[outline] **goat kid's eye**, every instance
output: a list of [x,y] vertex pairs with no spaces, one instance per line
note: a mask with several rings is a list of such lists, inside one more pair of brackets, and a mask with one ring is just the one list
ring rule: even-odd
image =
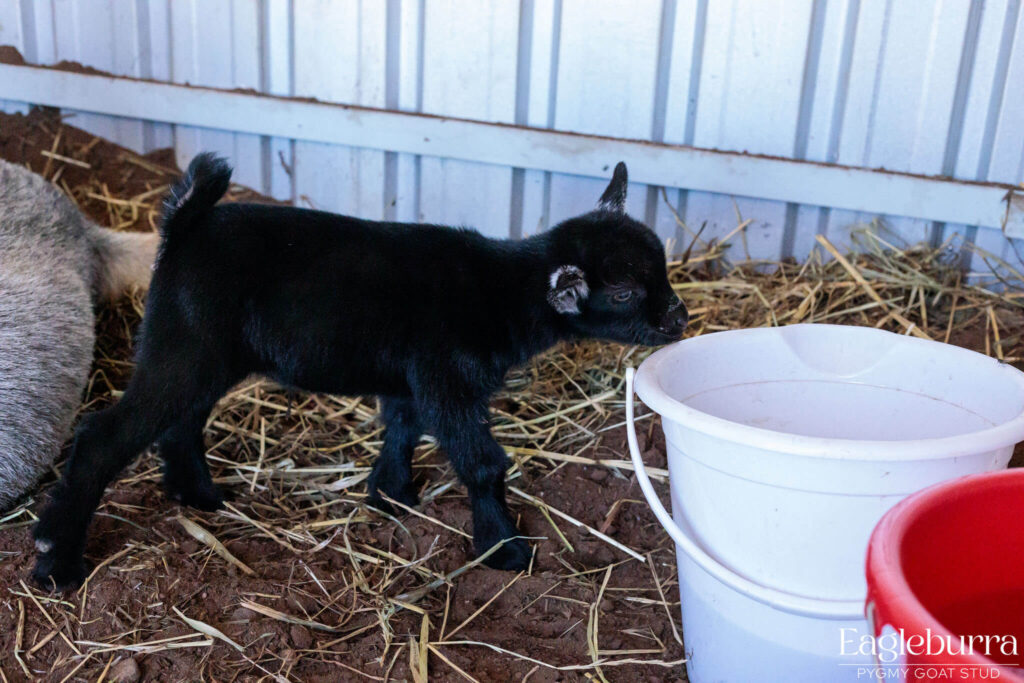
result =
[[623,290],[615,293],[612,300],[618,303],[623,303],[627,302],[633,298],[633,292],[629,290]]

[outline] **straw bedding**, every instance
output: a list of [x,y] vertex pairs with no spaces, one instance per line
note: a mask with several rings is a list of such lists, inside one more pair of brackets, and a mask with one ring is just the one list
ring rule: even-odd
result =
[[[461,680],[598,681],[685,680],[673,547],[648,511],[630,470],[623,429],[623,369],[641,362],[646,352],[614,344],[561,345],[513,374],[493,406],[495,435],[513,458],[509,501],[537,548],[531,571],[512,575],[477,567],[471,556],[469,505],[450,468],[428,439],[421,443],[414,462],[423,505],[391,518],[364,506],[365,478],[382,437],[374,399],[287,393],[264,379],[247,379],[218,404],[205,432],[214,479],[234,497],[227,510],[211,515],[177,507],[159,492],[159,459],[145,454],[111,487],[94,523],[86,556],[99,562],[80,592],[55,596],[25,582],[32,560],[30,529],[43,492],[0,517],[0,652],[0,680]],[[966,281],[951,250],[889,244],[882,225],[867,226],[856,234],[857,254],[843,255],[825,239],[806,263],[739,264],[744,221],[728,239],[709,243],[697,235],[670,268],[670,278],[694,315],[689,335],[753,326],[816,322],[868,325],[960,344],[1016,364],[1024,357],[1024,309],[1019,277],[1011,265],[989,261],[1003,282],[999,294]],[[44,173],[99,223],[122,230],[153,230],[167,184],[178,172],[168,151],[140,156],[67,125],[53,112],[36,111],[28,117],[0,115],[0,156]],[[131,336],[142,310],[137,296],[100,312],[97,356],[83,411],[95,410],[115,400],[131,372]],[[655,417],[643,415],[640,436],[647,464],[664,495],[664,450]],[[229,201],[269,201],[249,190],[233,186]]]

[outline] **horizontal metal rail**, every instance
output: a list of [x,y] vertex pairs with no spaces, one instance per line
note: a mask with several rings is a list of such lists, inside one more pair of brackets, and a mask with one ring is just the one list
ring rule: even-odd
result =
[[616,160],[627,160],[632,181],[677,188],[994,228],[1007,228],[1008,234],[1024,233],[1021,202],[1013,200],[1012,186],[787,159],[444,117],[129,78],[72,72],[46,67],[0,64],[0,99],[129,118],[397,152],[402,152],[592,177],[608,177]]

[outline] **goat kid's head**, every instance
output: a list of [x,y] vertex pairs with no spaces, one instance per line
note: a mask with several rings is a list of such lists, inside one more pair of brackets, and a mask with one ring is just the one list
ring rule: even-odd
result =
[[660,345],[676,341],[681,337],[688,319],[687,309],[668,283],[664,249],[654,232],[625,213],[627,186],[627,168],[621,161],[616,166],[611,180],[594,211],[561,223],[551,230],[552,255],[557,264],[550,273],[547,301],[579,335],[631,344]]

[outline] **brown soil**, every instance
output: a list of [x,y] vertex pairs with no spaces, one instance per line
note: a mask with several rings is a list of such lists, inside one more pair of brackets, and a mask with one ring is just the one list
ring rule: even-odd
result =
[[[137,476],[158,466],[148,455],[109,491],[91,530],[87,556],[101,562],[126,549],[137,551],[138,563],[115,571],[99,570],[85,592],[63,597],[67,602],[41,604],[56,624],[76,642],[149,642],[193,633],[171,608],[220,629],[266,670],[302,681],[365,680],[355,672],[398,680],[411,680],[408,654],[395,647],[419,636],[423,617],[409,610],[391,616],[385,637],[375,609],[364,605],[358,588],[344,583],[351,578],[348,558],[335,548],[297,554],[268,538],[230,540],[237,523],[214,514],[189,514],[226,543],[230,552],[256,572],[248,577],[211,554],[185,532],[174,516],[186,512],[164,498],[155,480],[139,481]],[[549,477],[518,483],[531,494],[553,502],[580,520],[598,528],[609,519],[608,534],[652,558],[654,567],[643,565],[567,524],[560,528],[576,552],[569,552],[554,538],[538,542],[533,571],[524,577],[477,567],[438,590],[420,605],[430,613],[431,628],[452,630],[500,593],[475,620],[449,640],[485,642],[562,667],[588,663],[587,628],[589,612],[607,572],[611,572],[601,605],[599,644],[602,650],[641,650],[678,659],[682,652],[669,621],[679,618],[674,556],[663,533],[644,504],[628,503],[609,515],[616,500],[643,498],[632,480],[598,468],[567,466]],[[443,575],[472,559],[469,541],[417,517],[404,517],[400,524],[372,514],[373,520],[351,526],[350,540],[413,558],[433,553],[426,566]],[[14,651],[21,606],[25,609],[24,644],[38,643],[56,630],[18,582],[27,580],[33,557],[29,523],[0,531],[0,583],[10,589],[0,602],[0,649]],[[228,645],[216,641],[212,647],[172,650],[134,656],[146,681],[247,680],[262,673]],[[587,680],[582,673],[556,671],[470,644],[441,649],[454,664],[480,681],[532,680],[536,681]],[[61,681],[80,661],[59,634],[26,659],[32,673],[48,680]],[[423,512],[467,533],[472,529],[465,497],[450,494],[423,505]],[[604,671],[608,681],[684,681],[682,667],[623,666]],[[234,505],[254,517],[289,517],[295,512],[240,487]],[[273,620],[238,605],[247,599],[289,614],[339,628],[330,633]],[[550,525],[535,508],[512,501],[525,535],[551,537]],[[93,680],[119,652],[95,655],[71,680]],[[432,656],[430,680],[460,680],[450,667]],[[636,599],[658,600],[651,573],[656,572],[672,608],[638,603]],[[395,584],[394,595],[419,587],[423,580],[413,575]],[[621,456],[625,438],[621,433],[605,439],[606,448]],[[664,467],[663,446],[657,437],[648,464]],[[9,657],[2,665],[9,680],[20,680],[23,674]]]
[[[91,529],[86,558],[101,564],[82,591],[60,597],[37,589],[27,580],[34,556],[29,531],[43,493],[0,526],[0,650],[0,669],[10,682],[29,678],[13,655],[16,650],[33,678],[56,681],[134,676],[135,663],[143,681],[246,680],[283,676],[290,680],[417,680],[419,664],[410,664],[428,616],[429,680],[463,680],[454,667],[481,681],[597,680],[587,627],[592,628],[601,660],[681,660],[683,650],[675,632],[679,614],[673,547],[650,513],[630,472],[571,464],[542,468],[522,465],[514,485],[649,557],[644,564],[566,522],[557,522],[570,551],[538,508],[512,495],[509,500],[525,534],[538,537],[533,571],[520,576],[475,566],[405,608],[394,599],[470,562],[470,512],[462,489],[456,484],[420,508],[428,519],[407,515],[391,520],[360,505],[362,486],[333,495],[300,496],[289,486],[240,484],[231,460],[246,460],[251,441],[209,432],[213,473],[233,496],[238,513],[197,513],[167,501],[159,487],[159,463],[153,454],[141,457],[109,490]],[[0,157],[26,164],[56,180],[93,220],[122,229],[151,230],[157,218],[155,206],[131,208],[105,200],[156,195],[178,172],[169,149],[140,156],[62,123],[54,112],[35,111],[29,117],[0,115]],[[100,311],[98,357],[85,412],[109,403],[127,381],[138,300]],[[277,457],[295,434],[314,429],[313,439],[326,450],[340,441],[327,421],[309,421],[299,412],[309,401],[299,396],[295,418],[276,424],[266,458]],[[607,681],[683,680],[683,666],[628,664],[601,668]],[[216,536],[254,575],[246,575],[186,533],[177,516],[187,516]],[[443,459],[426,447],[416,461],[424,490],[454,477]],[[357,447],[319,456],[300,449],[287,451],[298,467],[364,460],[366,452]],[[617,428],[580,456],[625,458],[624,433]],[[220,640],[195,646],[203,637],[176,612],[214,627],[243,648],[242,653]],[[659,431],[651,421],[645,440],[650,465],[665,466]],[[242,601],[257,603],[293,618],[324,625],[323,631],[243,608]],[[316,547],[285,534],[289,528],[301,533],[320,522]],[[44,150],[86,162],[88,169],[46,158]],[[260,199],[253,193],[233,187],[230,199]],[[396,569],[415,557],[423,561],[416,569]],[[265,525],[265,533],[245,522],[241,515]],[[400,562],[380,561],[381,553],[392,553]],[[289,400],[282,394],[266,394],[266,400]],[[493,651],[485,643],[520,655]],[[168,648],[183,641],[193,647]]]

